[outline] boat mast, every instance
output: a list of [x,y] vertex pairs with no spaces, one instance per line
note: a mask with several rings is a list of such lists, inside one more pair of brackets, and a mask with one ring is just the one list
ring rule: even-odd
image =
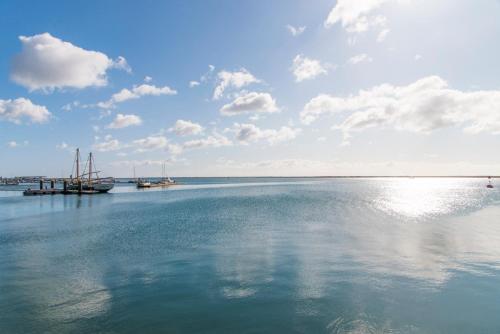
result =
[[79,148],[77,148],[76,151],[76,170],[77,182],[80,181],[80,174],[79,165],[80,163],[79,154],[80,156],[79,152]]
[[92,152],[90,152],[89,155],[89,174],[88,178],[89,186],[91,185],[92,181]]

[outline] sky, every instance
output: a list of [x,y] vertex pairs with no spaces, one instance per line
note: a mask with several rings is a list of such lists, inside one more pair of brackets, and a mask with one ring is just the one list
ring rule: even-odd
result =
[[0,176],[32,175],[69,176],[77,146],[84,157],[91,151],[102,176],[131,177],[135,168],[137,176],[161,175],[164,163],[170,176],[304,176],[327,175],[500,175],[500,167],[500,0],[266,0],[240,1],[224,0],[186,1],[1,1],[0,6]]

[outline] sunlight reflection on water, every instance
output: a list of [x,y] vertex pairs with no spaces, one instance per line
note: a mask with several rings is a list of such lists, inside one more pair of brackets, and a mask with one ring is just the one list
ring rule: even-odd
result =
[[442,215],[465,208],[478,205],[482,200],[484,191],[475,184],[472,186],[464,182],[460,179],[410,178],[402,178],[400,179],[393,179],[377,183],[376,187],[379,187],[379,195],[374,200],[375,206],[389,214],[399,215],[411,218],[417,218],[437,216]]

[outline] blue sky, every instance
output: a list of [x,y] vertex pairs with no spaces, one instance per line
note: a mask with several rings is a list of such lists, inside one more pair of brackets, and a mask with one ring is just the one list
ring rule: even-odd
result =
[[0,5],[0,156],[0,176],[40,174],[60,176],[70,174],[73,150],[79,146],[83,153],[94,151],[99,168],[107,175],[130,177],[134,166],[141,175],[160,175],[162,162],[167,162],[169,174],[178,176],[271,175],[394,175],[404,174],[433,175],[500,174],[500,157],[497,153],[500,130],[500,49],[497,42],[500,35],[500,2],[495,0],[467,1],[396,0],[313,1],[87,1],[75,2],[3,1]]

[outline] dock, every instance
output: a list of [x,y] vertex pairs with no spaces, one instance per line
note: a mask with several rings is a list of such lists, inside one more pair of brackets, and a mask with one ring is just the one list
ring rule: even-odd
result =
[[66,195],[87,195],[96,194],[100,193],[98,191],[84,190],[80,191],[76,190],[66,190],[66,191],[62,189],[28,189],[23,192],[23,195],[27,196],[48,195],[55,195],[59,194]]
[[87,195],[98,194],[100,191],[92,190],[86,190],[82,189],[81,184],[79,190],[72,190],[68,189],[68,181],[64,179],[63,185],[63,189],[55,188],[55,180],[50,180],[50,188],[44,188],[44,181],[43,179],[39,181],[40,185],[39,189],[33,189],[27,188],[29,189],[23,191],[23,196],[30,196],[53,195]]

